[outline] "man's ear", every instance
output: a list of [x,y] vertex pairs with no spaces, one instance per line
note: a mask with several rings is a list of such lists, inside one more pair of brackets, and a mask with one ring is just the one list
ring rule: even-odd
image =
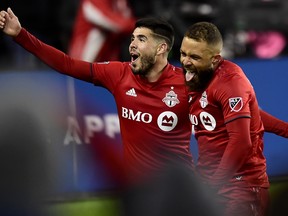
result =
[[161,43],[160,45],[159,43],[157,50],[157,54],[162,54],[167,52],[168,47],[167,43]]
[[221,60],[222,58],[220,54],[218,54],[214,56],[212,62],[213,66],[214,65],[218,64]]

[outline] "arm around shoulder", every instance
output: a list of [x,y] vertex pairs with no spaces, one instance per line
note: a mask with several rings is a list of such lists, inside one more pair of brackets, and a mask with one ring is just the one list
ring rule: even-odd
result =
[[273,133],[279,136],[281,136],[285,138],[288,138],[288,123],[279,119],[264,111],[260,109],[260,113],[262,121],[264,126],[265,132]]

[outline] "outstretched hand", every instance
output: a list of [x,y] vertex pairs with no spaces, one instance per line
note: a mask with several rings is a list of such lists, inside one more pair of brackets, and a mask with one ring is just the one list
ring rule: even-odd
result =
[[2,10],[0,13],[0,29],[6,34],[12,37],[15,37],[20,33],[21,29],[21,25],[19,21],[17,16],[15,15],[11,9],[12,8],[8,8],[7,11]]

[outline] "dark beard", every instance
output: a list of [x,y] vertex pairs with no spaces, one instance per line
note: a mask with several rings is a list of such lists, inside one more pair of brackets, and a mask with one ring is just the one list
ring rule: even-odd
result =
[[150,70],[154,65],[155,64],[154,62],[154,58],[150,56],[150,57],[148,56],[146,57],[142,57],[141,61],[142,65],[142,67],[140,69],[136,70],[132,68],[132,70],[135,75],[146,76]]
[[208,85],[212,78],[214,74],[214,70],[211,68],[209,68],[209,69],[197,71],[192,79],[193,80],[191,80],[187,82],[186,80],[186,85],[188,86],[190,91],[199,92],[199,91],[203,91]]

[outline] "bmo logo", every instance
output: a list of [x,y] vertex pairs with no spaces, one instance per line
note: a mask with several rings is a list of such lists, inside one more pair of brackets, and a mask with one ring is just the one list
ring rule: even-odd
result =
[[213,131],[216,127],[216,121],[214,117],[210,114],[206,112],[201,112],[200,114],[200,118],[201,122],[206,130],[211,131]]
[[127,119],[139,122],[147,123],[151,123],[152,121],[152,115],[148,113],[145,113],[140,111],[134,112],[133,110],[125,108],[126,107],[122,107],[122,117]]
[[157,123],[159,128],[164,131],[169,131],[173,130],[176,126],[178,122],[178,118],[176,114],[172,112],[168,111],[166,111],[162,113],[158,116]]
[[[176,126],[178,122],[178,118],[176,114],[172,112],[168,111],[165,111],[158,116],[157,121],[158,127],[163,131],[169,131],[173,130]],[[127,119],[148,124],[152,122],[153,118],[151,114],[139,111],[133,111],[132,109],[128,109],[124,107],[122,107],[122,117]]]

